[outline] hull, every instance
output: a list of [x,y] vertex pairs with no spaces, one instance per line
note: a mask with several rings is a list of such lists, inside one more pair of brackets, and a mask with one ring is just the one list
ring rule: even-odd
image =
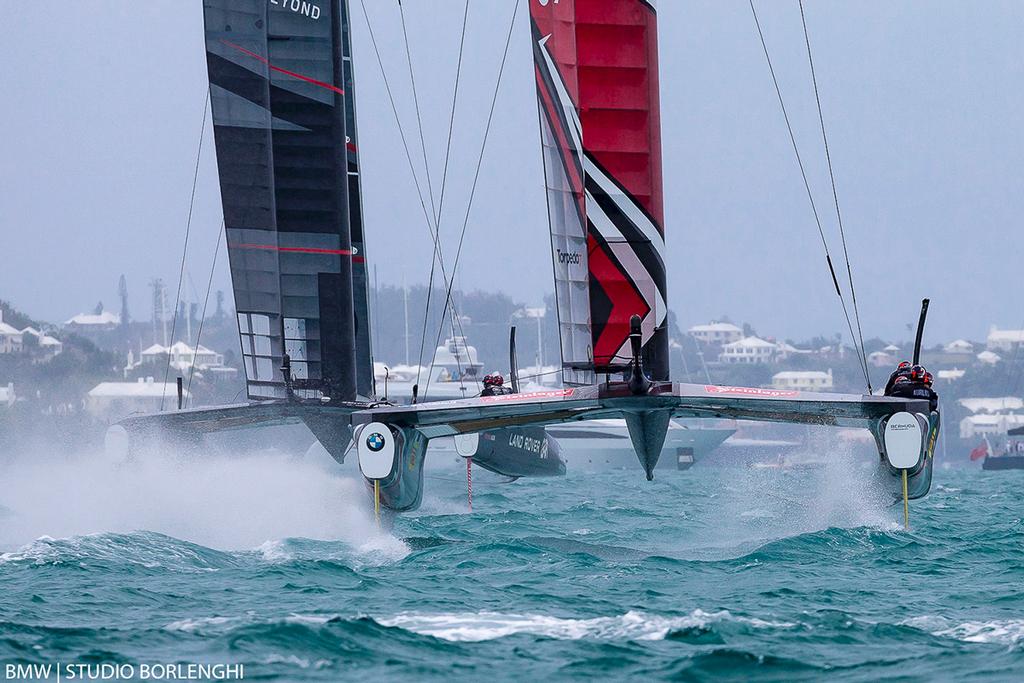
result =
[[[397,513],[417,509],[422,501],[425,457],[427,449],[427,439],[416,429],[406,429],[395,433],[398,440],[394,464],[389,475],[379,481],[380,504],[386,509]],[[372,499],[374,492],[374,484],[367,478],[366,483]]]
[[[561,454],[568,472],[595,472],[628,469],[636,469],[639,465],[624,419],[614,420],[600,420],[547,427],[547,432],[556,439],[561,447]],[[670,426],[657,468],[663,471],[671,469],[685,470],[713,450],[735,432],[733,428],[691,428],[688,424],[674,421]]]
[[982,465],[982,470],[1007,470],[1024,469],[1024,456],[1011,455],[1013,456],[986,457]]
[[[472,462],[477,466],[500,475],[513,478],[563,476],[566,472],[566,467],[561,455],[562,450],[558,442],[546,434],[543,427],[495,429],[481,433],[477,450],[472,456]],[[430,441],[430,471],[465,467],[465,458],[456,451],[453,438],[441,438]]]

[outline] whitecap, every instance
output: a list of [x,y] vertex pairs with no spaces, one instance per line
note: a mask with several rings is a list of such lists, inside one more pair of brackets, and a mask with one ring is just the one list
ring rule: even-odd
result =
[[279,540],[268,540],[256,548],[256,552],[260,554],[263,560],[270,563],[285,562],[292,560],[294,558],[294,554],[288,550],[286,542]]
[[949,637],[966,642],[979,643],[992,643],[1013,645],[1024,640],[1024,619],[1017,619],[982,621],[967,621],[957,624],[946,618],[931,616],[923,616],[904,620],[901,624],[927,631],[933,635],[943,637]]
[[240,618],[216,616],[217,617],[209,617],[186,619],[172,622],[164,626],[164,630],[188,633],[194,633],[208,630],[212,627],[222,627],[233,624],[240,621]]
[[563,640],[595,639],[600,640],[663,640],[670,632],[682,629],[703,628],[711,623],[723,621],[736,621],[758,628],[790,628],[795,624],[734,616],[725,610],[711,613],[698,609],[688,615],[670,617],[631,611],[619,616],[583,619],[565,618],[534,614],[514,614],[490,612],[438,614],[403,613],[387,618],[376,619],[380,624],[451,641],[476,642],[496,639],[517,634],[527,634]]

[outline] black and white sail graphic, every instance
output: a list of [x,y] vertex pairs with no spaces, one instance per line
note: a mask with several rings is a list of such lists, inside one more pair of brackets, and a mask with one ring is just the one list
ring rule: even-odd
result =
[[298,3],[287,0],[204,0],[207,57],[220,180],[234,292],[249,396],[254,399],[285,397],[284,357],[287,353],[296,392],[303,396],[353,400],[359,392],[369,395],[371,380],[365,274],[363,240],[354,131],[354,110],[345,87],[351,87],[351,70],[345,59],[343,0]]
[[533,50],[555,278],[564,383],[589,385],[599,374],[622,372],[632,361],[630,334],[632,316],[639,316],[644,367],[653,380],[669,378],[665,249],[658,77],[657,22],[654,3],[646,0],[563,0],[530,3]]

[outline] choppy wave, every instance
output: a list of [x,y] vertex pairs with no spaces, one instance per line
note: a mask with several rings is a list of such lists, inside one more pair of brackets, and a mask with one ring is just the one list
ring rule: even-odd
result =
[[[273,513],[306,496],[287,520],[257,535],[267,514],[243,525],[238,520],[261,502],[232,497],[243,508],[221,518],[222,500],[169,518],[152,509],[138,522],[162,521],[150,531],[125,531],[135,507],[104,533],[66,533],[72,522],[49,525],[46,514],[30,519],[35,538],[0,555],[0,661],[96,660],[244,660],[248,677],[291,680],[335,680],[358,677],[518,680],[564,678],[817,679],[831,674],[869,681],[895,675],[924,680],[982,672],[997,679],[1014,679],[1024,645],[1024,569],[1016,559],[1024,526],[1019,509],[1020,479],[941,472],[933,497],[911,504],[912,532],[897,527],[901,511],[863,499],[830,502],[826,494],[803,495],[816,481],[812,476],[758,477],[695,469],[687,473],[661,475],[652,483],[613,475],[518,482],[476,499],[472,515],[463,510],[464,481],[434,482],[433,506],[395,520],[392,531],[381,531],[366,510],[334,496],[348,484],[319,484],[269,506]],[[11,526],[26,519],[0,518],[0,539]],[[261,496],[279,489],[278,483],[260,483]],[[310,484],[305,474],[284,484]]]
[[376,619],[381,625],[396,627],[445,640],[476,642],[524,634],[563,640],[595,639],[600,640],[661,640],[674,631],[704,628],[719,621],[733,621],[757,628],[789,628],[795,624],[784,622],[772,622],[754,618],[734,616],[725,610],[711,613],[698,609],[687,615],[670,617],[633,611],[615,617],[563,618],[534,614],[519,614],[484,612],[474,613],[434,614],[407,613]]
[[101,533],[58,539],[43,536],[17,550],[0,554],[0,564],[63,565],[99,571],[131,566],[153,569],[159,568],[177,571],[210,571],[238,565],[233,555],[152,532],[134,532],[129,534]]
[[958,623],[945,617],[929,616],[909,618],[899,623],[926,631],[936,636],[953,638],[964,642],[975,643],[994,643],[1008,645],[1016,645],[1024,640],[1024,619],[998,619],[987,621],[966,621]]

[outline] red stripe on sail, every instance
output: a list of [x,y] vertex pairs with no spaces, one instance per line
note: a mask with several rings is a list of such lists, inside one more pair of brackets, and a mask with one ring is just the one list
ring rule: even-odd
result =
[[[311,248],[299,247],[290,247],[273,245],[253,244],[232,244],[231,248],[266,250],[293,253],[320,254],[352,256],[352,250]],[[361,258],[357,256],[357,261]]]
[[267,65],[270,69],[318,86],[340,94],[344,94],[344,90],[325,82],[273,65],[264,57],[243,47],[226,40],[222,39],[221,42],[228,46],[241,52]]

